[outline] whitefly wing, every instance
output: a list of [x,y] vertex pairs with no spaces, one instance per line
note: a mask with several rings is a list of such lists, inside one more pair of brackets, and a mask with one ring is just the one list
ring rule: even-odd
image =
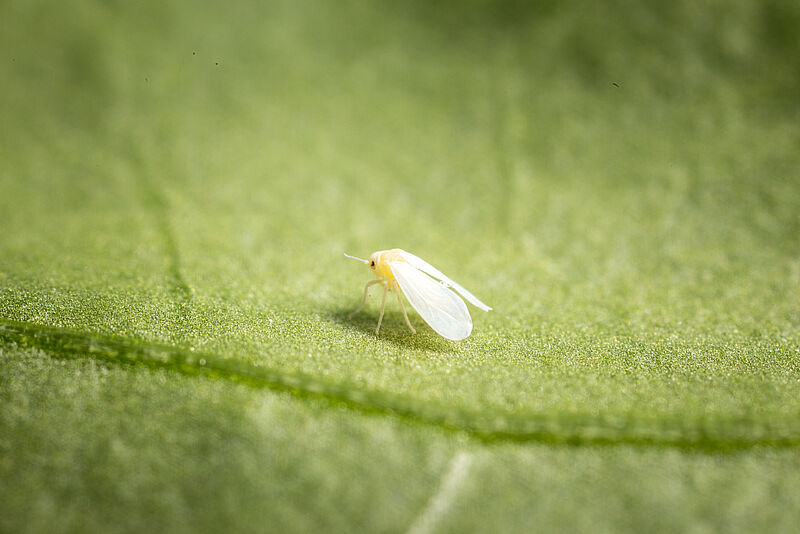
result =
[[419,257],[403,250],[400,250],[402,257],[410,264],[417,269],[439,280],[449,287],[453,288],[471,303],[484,311],[489,311],[493,309],[481,301],[470,292]]
[[464,301],[449,289],[409,263],[398,261],[388,263],[400,288],[412,306],[433,330],[447,339],[457,341],[468,337],[472,330],[472,321]]

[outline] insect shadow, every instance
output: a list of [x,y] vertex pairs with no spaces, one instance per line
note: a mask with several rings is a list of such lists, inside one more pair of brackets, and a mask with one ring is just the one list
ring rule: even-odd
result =
[[370,335],[381,341],[388,342],[402,348],[440,352],[453,352],[456,348],[456,343],[446,340],[434,332],[416,316],[417,322],[412,320],[418,333],[413,334],[409,331],[401,312],[397,310],[386,310],[379,336],[375,334],[378,317],[377,313],[371,313],[367,310],[363,310],[351,318],[349,317],[355,307],[336,307],[329,310],[329,316],[333,321],[350,330]]

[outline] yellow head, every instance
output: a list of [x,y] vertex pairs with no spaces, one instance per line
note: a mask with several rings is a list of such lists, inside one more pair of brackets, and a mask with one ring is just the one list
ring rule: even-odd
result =
[[373,253],[367,261],[356,257],[345,254],[348,257],[362,262],[368,265],[375,274],[377,278],[392,281],[395,279],[389,266],[389,262],[401,261],[405,262],[399,249],[393,249],[389,250],[379,251]]
[[397,248],[392,250],[378,251],[372,254],[369,259],[369,265],[370,267],[378,278],[384,278],[390,281],[394,281],[394,276],[389,266],[390,262],[402,261],[405,262]]

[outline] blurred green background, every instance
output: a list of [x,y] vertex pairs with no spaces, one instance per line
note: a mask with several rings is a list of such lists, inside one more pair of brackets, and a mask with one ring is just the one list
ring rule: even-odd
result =
[[[800,7],[796,2],[491,2],[285,1],[226,2],[0,1],[0,530],[7,532],[143,531],[330,532],[643,531],[792,532],[800,518]],[[393,300],[377,338],[378,298],[351,320],[370,270],[341,256],[401,246],[429,261],[495,308],[489,314],[473,308],[473,336],[457,344],[439,338],[413,313],[418,335],[410,335]]]

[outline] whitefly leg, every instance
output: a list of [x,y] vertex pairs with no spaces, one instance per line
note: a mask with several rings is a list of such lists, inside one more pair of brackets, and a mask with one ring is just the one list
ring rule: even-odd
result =
[[376,330],[376,336],[377,334],[378,336],[382,321],[384,315],[385,307],[386,294],[388,290],[388,286],[384,286],[384,292],[382,297],[381,310],[380,312],[378,324]]
[[406,322],[413,334],[417,333],[414,328],[411,324],[409,319],[399,290],[396,283],[394,285],[394,291],[396,295],[402,311]]
[[369,288],[373,285],[381,282],[381,280],[375,279],[367,282],[365,286],[362,300],[360,304],[356,310],[349,314],[348,318],[351,318],[363,308],[365,304],[367,296],[368,296]]

